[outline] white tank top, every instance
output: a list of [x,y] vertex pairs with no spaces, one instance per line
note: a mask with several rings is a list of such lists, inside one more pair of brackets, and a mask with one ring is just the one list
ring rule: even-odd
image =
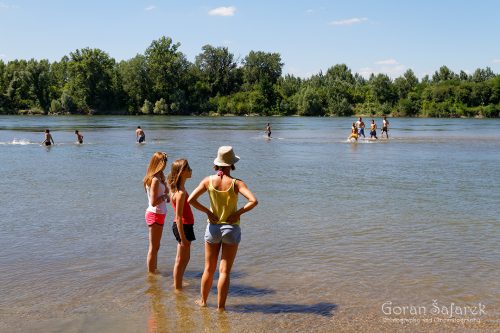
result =
[[[162,201],[161,203],[156,206],[152,206],[153,198],[151,198],[151,194],[150,187],[146,187],[147,194],[148,200],[148,207],[145,211],[152,212],[158,214],[166,214],[167,210],[166,201]],[[165,185],[163,182],[159,182],[159,193],[158,197],[159,197],[165,193]]]

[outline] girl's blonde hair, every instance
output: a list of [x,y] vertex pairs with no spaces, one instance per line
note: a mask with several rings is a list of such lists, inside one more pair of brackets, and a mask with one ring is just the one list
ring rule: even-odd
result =
[[185,159],[178,159],[171,164],[171,171],[168,175],[167,180],[167,182],[172,192],[173,193],[177,192],[180,186],[181,175],[184,170],[188,165],[188,161]]
[[146,174],[143,180],[143,184],[145,189],[151,186],[152,178],[158,173],[160,173],[160,180],[165,183],[165,177],[163,173],[167,163],[167,159],[168,155],[163,152],[155,152],[151,158],[148,166]]

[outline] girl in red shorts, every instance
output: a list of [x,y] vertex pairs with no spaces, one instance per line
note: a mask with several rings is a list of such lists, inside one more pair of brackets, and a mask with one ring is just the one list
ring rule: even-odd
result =
[[147,258],[147,266],[149,273],[153,274],[157,273],[157,256],[162,235],[163,226],[167,210],[166,204],[169,200],[169,190],[165,180],[164,170],[167,163],[167,154],[163,152],[155,152],[150,161],[147,170],[146,175],[143,180],[143,184],[148,198],[148,207],[146,210],[145,218],[146,222],[149,227],[149,248]]

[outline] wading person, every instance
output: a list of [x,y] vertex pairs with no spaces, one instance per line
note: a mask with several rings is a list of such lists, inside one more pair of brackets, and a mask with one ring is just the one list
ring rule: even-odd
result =
[[388,134],[388,130],[389,122],[385,116],[384,115],[383,120],[381,134],[381,138],[382,138],[385,131],[386,136],[387,140],[389,138]]
[[373,138],[378,139],[377,137],[376,128],[377,130],[377,125],[376,125],[374,120],[372,119],[370,126],[370,138]]
[[77,142],[80,144],[83,144],[83,135],[77,130],[75,130],[75,134],[77,138]]
[[44,146],[49,146],[53,144],[55,144],[49,129],[46,129],[44,133],[44,141],[40,144],[46,145]]
[[365,137],[364,131],[365,127],[365,124],[360,116],[359,119],[356,123],[356,126],[358,131],[358,135],[360,136],[362,135],[364,139]]
[[358,138],[358,131],[355,123],[352,123],[351,132],[350,137],[349,135],[348,140],[355,139],[357,142]]
[[138,143],[143,143],[145,140],[145,134],[143,130],[142,130],[140,126],[138,126],[136,130],[136,139]]
[[[239,161],[239,157],[235,155],[231,146],[223,146],[218,149],[218,154],[214,162],[214,168],[218,173],[204,178],[190,196],[188,200],[192,206],[206,214],[208,219],[205,235],[205,265],[201,283],[201,298],[197,303],[201,306],[206,306],[206,302],[213,283],[213,279],[220,251],[221,257],[219,269],[219,278],[217,286],[218,292],[218,310],[224,311],[230,280],[230,274],[241,237],[240,216],[254,208],[257,204],[257,199],[247,187],[244,181],[231,177],[231,171],[235,169],[234,164]],[[210,203],[209,209],[197,201],[204,192],[208,192]],[[238,194],[241,194],[249,201],[242,207],[237,209]]]

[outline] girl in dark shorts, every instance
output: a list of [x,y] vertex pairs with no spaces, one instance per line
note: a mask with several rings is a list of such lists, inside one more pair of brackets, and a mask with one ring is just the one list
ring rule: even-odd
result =
[[187,200],[189,196],[185,188],[185,183],[188,178],[191,178],[192,172],[187,160],[180,159],[173,162],[171,167],[171,171],[167,178],[168,183],[171,190],[171,199],[175,214],[174,222],[172,228],[174,235],[178,242],[176,259],[173,272],[174,282],[174,287],[177,291],[182,289],[182,282],[184,273],[190,259],[190,242],[196,239],[193,231],[194,219],[193,214],[190,206]]

